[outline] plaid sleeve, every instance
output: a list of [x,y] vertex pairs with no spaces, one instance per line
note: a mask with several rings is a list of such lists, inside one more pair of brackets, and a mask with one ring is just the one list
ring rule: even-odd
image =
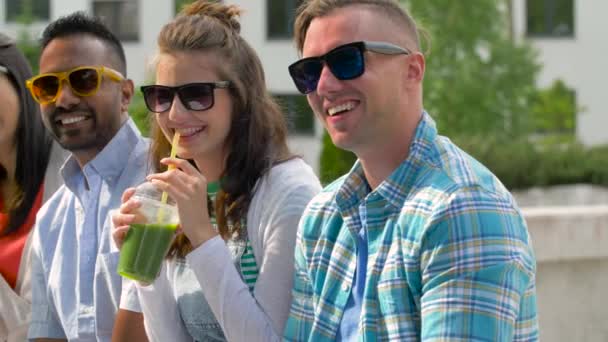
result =
[[302,241],[302,237],[299,232],[297,239],[295,250],[295,259],[294,282],[292,292],[292,299],[289,316],[285,326],[284,339],[288,341],[307,341],[311,330],[314,317],[312,284],[307,272],[306,261]]
[[538,339],[535,291],[535,261],[525,222],[511,201],[480,190],[469,190],[452,195],[450,203],[437,211],[427,228],[421,246],[422,291],[421,306],[421,340],[426,341],[509,341],[520,340],[531,341]]

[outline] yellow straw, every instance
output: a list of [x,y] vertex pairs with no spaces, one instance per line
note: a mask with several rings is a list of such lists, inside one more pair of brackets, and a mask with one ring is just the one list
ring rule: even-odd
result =
[[[175,131],[174,136],[172,141],[172,145],[170,153],[170,157],[173,158],[176,156],[178,141],[179,143],[180,133]],[[166,191],[163,191],[161,197],[161,202],[162,204],[166,204],[168,199],[168,195]],[[157,219],[159,223],[161,223],[164,215],[164,212],[161,208],[157,214]],[[176,167],[172,164],[168,166],[168,170],[172,170]]]

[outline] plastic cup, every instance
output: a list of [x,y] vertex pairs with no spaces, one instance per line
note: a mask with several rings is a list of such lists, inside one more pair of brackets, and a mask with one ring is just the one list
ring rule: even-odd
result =
[[131,224],[122,246],[117,271],[121,276],[148,284],[153,282],[159,274],[164,259],[174,238],[179,219],[177,209],[174,204],[161,202],[161,192],[148,182],[137,187],[134,197],[142,203],[136,214],[136,222]]

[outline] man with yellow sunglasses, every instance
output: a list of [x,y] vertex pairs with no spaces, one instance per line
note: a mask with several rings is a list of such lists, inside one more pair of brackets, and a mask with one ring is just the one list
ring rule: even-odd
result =
[[[127,113],[134,89],[132,81],[126,78],[126,60],[120,41],[96,18],[78,12],[52,22],[43,32],[40,62],[40,74],[27,81],[26,85],[34,99],[40,104],[44,124],[58,142],[72,153],[61,170],[65,183],[39,212],[32,248],[32,320],[27,337],[34,340],[110,341],[115,317],[121,295],[122,279],[116,272],[118,252],[111,244],[109,210],[120,206],[120,197],[125,189],[143,182],[146,174],[148,143],[142,136]],[[134,311],[139,311],[139,303],[128,303]],[[144,324],[137,320],[134,324]]]

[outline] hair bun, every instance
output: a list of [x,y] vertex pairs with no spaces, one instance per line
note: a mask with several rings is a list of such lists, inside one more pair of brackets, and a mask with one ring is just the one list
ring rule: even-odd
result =
[[235,5],[225,5],[214,1],[206,0],[198,0],[191,4],[184,6],[179,14],[187,16],[196,15],[206,16],[214,18],[222,23],[222,24],[238,34],[240,31],[240,24],[238,19],[242,11]]

